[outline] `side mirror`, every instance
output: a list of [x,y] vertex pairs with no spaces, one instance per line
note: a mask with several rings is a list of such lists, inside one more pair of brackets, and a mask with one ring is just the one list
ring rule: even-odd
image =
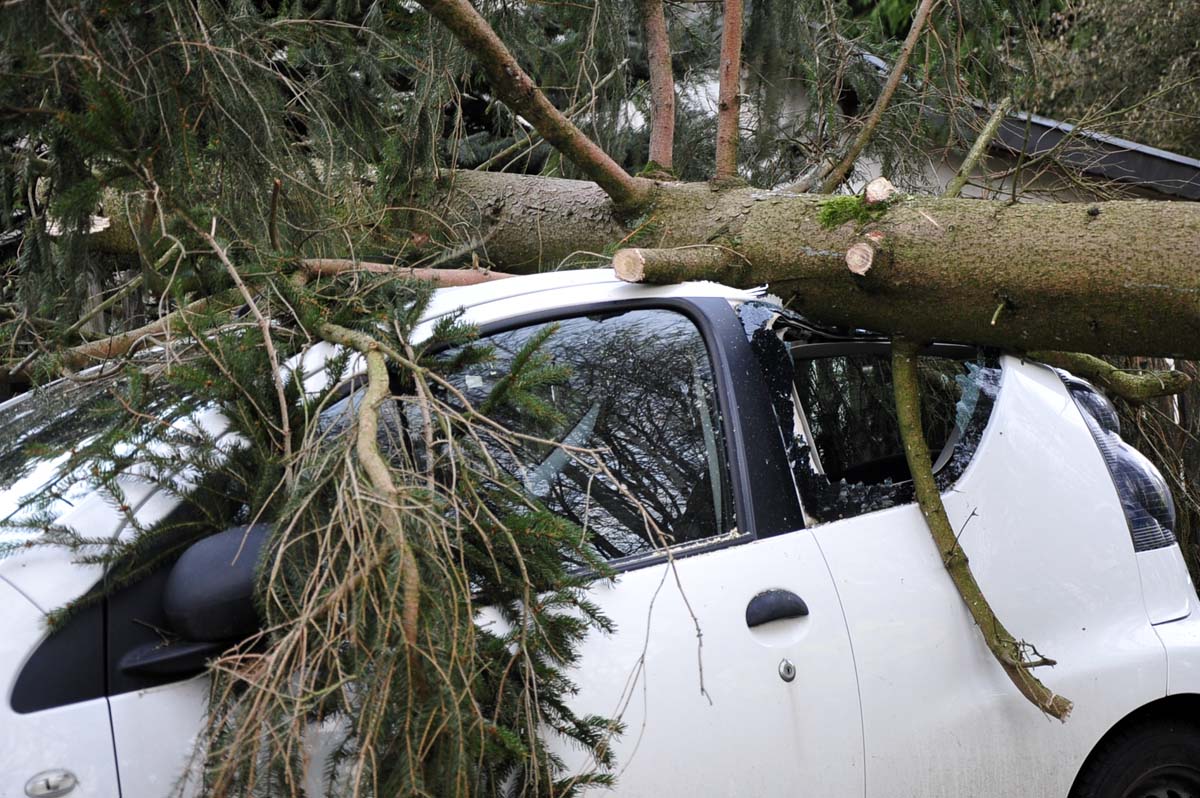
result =
[[255,573],[270,533],[268,523],[233,528],[193,543],[171,568],[164,587],[162,605],[171,629],[181,638],[168,643],[149,643],[129,651],[121,658],[119,668],[130,673],[179,676],[201,671],[210,657],[258,630],[261,624],[254,603]]

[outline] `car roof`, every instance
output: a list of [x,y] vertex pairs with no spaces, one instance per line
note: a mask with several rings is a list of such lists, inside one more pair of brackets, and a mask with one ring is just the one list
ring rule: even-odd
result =
[[429,322],[459,311],[467,311],[472,317],[494,313],[477,313],[487,305],[504,302],[509,310],[514,305],[526,306],[531,310],[642,298],[686,297],[722,297],[734,301],[756,298],[759,293],[744,291],[713,282],[688,282],[665,286],[628,283],[619,279],[611,268],[599,268],[550,272],[512,277],[466,286],[437,289],[424,318]]

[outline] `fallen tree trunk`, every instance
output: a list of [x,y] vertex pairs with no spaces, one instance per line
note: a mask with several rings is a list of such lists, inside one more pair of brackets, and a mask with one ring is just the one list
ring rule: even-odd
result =
[[[1021,351],[1035,349],[1200,358],[1200,204],[1136,201],[1065,204],[1009,204],[981,200],[899,197],[870,207],[857,198],[783,194],[751,189],[715,190],[707,184],[659,183],[652,206],[639,218],[622,220],[605,194],[592,183],[497,173],[459,172],[424,194],[428,206],[452,220],[476,224],[487,237],[485,256],[496,269],[520,273],[553,268],[575,252],[605,253],[618,244],[656,250],[712,244],[728,252],[729,258],[683,258],[695,267],[687,270],[670,257],[647,257],[642,279],[652,283],[704,278],[741,286],[768,285],[800,312],[826,324],[863,327],[923,340],[963,341]],[[871,248],[870,264],[860,276],[847,267],[846,254],[859,243]]]

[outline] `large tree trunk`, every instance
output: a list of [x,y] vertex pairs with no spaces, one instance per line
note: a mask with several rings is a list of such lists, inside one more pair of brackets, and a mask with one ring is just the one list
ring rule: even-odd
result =
[[[621,218],[606,195],[592,183],[494,173],[460,172],[426,198],[452,221],[469,221],[483,228],[485,257],[502,270],[527,272],[553,268],[574,252],[611,253],[616,246],[655,248],[711,246],[728,257],[680,258],[677,266],[648,270],[647,280],[713,279],[740,286],[768,284],[795,309],[822,323],[867,328],[917,339],[957,340],[1018,350],[1047,349],[1100,353],[1200,357],[1200,204],[1138,201],[1066,204],[1008,204],[981,200],[900,197],[872,207],[849,197],[780,194],[752,189],[715,190],[706,184],[660,183],[652,206],[637,218]],[[847,254],[851,257],[861,275],[848,269]]]

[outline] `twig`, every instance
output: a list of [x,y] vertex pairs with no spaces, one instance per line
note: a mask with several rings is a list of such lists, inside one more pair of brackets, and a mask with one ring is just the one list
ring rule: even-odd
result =
[[873,135],[901,81],[910,56],[921,36],[933,5],[938,0],[923,0],[916,10],[910,30],[888,78],[867,119],[844,157],[830,172],[821,183],[819,193],[831,193],[844,182],[862,151]]
[[278,208],[282,184],[280,179],[276,178],[273,182],[270,204],[268,228],[269,238],[272,249],[277,252],[281,250],[278,229]]
[[715,177],[719,180],[732,178],[737,175],[737,155],[740,132],[740,83],[743,24],[743,0],[725,0],[720,59],[716,145]]

